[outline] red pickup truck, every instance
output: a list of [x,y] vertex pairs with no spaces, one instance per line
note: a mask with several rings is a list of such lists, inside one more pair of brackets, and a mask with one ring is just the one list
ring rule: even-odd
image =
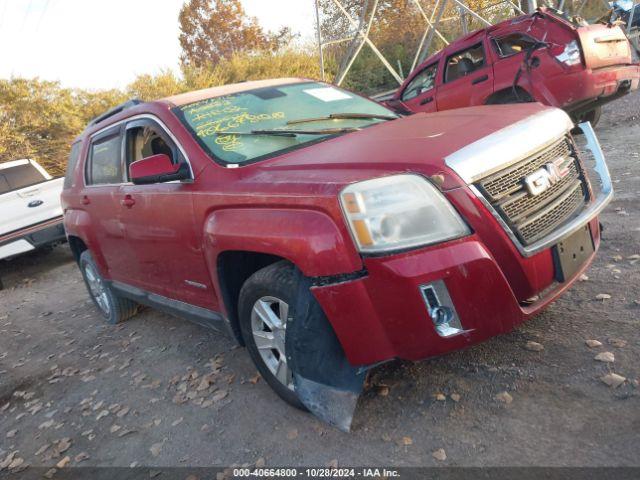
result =
[[478,105],[529,102],[535,101],[564,109],[576,121],[591,121],[594,125],[599,119],[601,106],[638,88],[640,80],[640,65],[633,63],[630,43],[620,27],[597,24],[589,25],[573,22],[549,8],[542,8],[530,15],[520,16],[474,32],[452,43],[438,53],[429,58],[413,71],[387,104],[400,113],[431,112]]
[[136,314],[138,304],[146,304],[229,333],[247,348],[261,375],[287,402],[309,410],[340,428],[347,429],[368,368],[395,358],[417,360],[460,349],[511,329],[545,307],[573,283],[592,261],[601,239],[597,215],[612,197],[611,182],[598,142],[588,124],[582,124],[592,153],[585,162],[570,135],[574,125],[563,111],[536,104],[480,107],[400,118],[385,107],[356,94],[311,80],[285,79],[237,84],[188,93],[148,103],[129,102],[94,120],[73,144],[62,199],[67,237],[95,304],[108,322],[115,323]]

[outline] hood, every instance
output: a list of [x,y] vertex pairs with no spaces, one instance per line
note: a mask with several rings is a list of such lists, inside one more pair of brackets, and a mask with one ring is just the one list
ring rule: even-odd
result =
[[[569,123],[568,117],[562,111],[535,103],[474,107],[429,114],[418,114],[392,121],[386,122],[310,146],[255,165],[250,177],[252,181],[267,181],[281,183],[322,183],[325,188],[330,184],[343,185],[357,181],[403,172],[416,172],[427,176],[440,175],[444,177],[443,189],[455,188],[467,183],[445,159],[465,158],[452,163],[459,165],[473,163],[472,155],[478,155],[478,162],[490,161],[483,152],[488,149],[493,156],[500,142],[507,142],[511,147],[502,150],[501,157],[518,155],[527,149],[534,150],[547,141],[549,135],[557,138],[565,132]],[[562,118],[562,125],[554,128],[542,125],[546,116]],[[516,134],[517,142],[527,147],[513,150],[514,142],[511,136]]]

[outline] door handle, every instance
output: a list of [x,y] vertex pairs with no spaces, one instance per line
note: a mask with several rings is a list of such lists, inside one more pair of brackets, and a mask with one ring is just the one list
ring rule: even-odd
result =
[[484,75],[476,78],[472,81],[472,85],[478,84],[488,80],[489,78],[489,76],[488,75]]
[[136,203],[134,198],[130,195],[126,195],[121,201],[121,205],[122,205],[128,208],[132,208],[135,204]]
[[431,96],[420,101],[420,105],[424,105],[432,102],[433,101],[433,97]]
[[89,197],[85,195],[81,198],[81,204],[84,205],[89,205],[91,203]]

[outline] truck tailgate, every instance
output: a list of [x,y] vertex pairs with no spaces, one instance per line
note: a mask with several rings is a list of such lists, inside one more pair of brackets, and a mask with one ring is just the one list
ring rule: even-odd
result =
[[632,56],[629,42],[623,30],[619,26],[610,27],[600,24],[594,24],[587,26],[578,28],[577,32],[579,36],[587,69],[596,69],[616,65],[632,64]]
[[0,236],[21,229],[58,217],[62,216],[62,211],[60,199],[64,178],[51,180],[0,195]]

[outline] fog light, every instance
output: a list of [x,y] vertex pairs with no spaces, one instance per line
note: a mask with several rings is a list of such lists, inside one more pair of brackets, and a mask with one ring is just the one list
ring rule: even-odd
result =
[[421,286],[420,289],[428,310],[430,316],[437,332],[442,337],[448,337],[463,332],[462,327],[446,287],[443,281],[438,281],[427,285]]

